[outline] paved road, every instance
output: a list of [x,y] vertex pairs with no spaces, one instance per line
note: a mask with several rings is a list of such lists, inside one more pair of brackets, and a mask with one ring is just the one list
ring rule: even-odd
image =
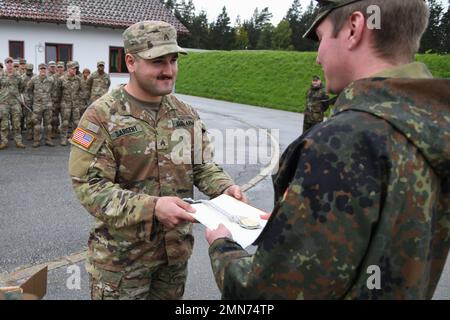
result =
[[[0,273],[6,273],[22,267],[45,262],[80,251],[85,248],[92,219],[76,200],[67,175],[67,164],[69,149],[63,147],[32,149],[20,150],[13,148],[11,143],[10,148],[0,153]],[[256,128],[279,129],[279,138],[281,152],[301,131],[302,116],[298,114],[194,97],[179,95],[182,99],[196,107],[209,129],[217,129],[224,133],[228,129],[239,128],[245,130]],[[184,299],[219,299],[220,295],[216,287],[207,255],[207,244],[204,238],[204,228],[200,225],[195,225],[194,232],[196,242],[193,255],[189,264],[189,275]],[[66,284],[74,270],[63,267],[49,272],[49,280],[47,299],[89,299],[88,278],[82,262],[78,264],[81,275],[81,287],[70,290]],[[253,204],[267,211],[272,209],[273,195],[270,178],[266,178],[248,192],[248,197]],[[245,184],[258,174],[263,164],[224,164],[223,166],[240,185]],[[439,299],[450,299],[450,263],[448,263],[435,297]],[[249,150],[239,146],[238,150],[248,155]],[[202,196],[197,193],[196,197]]]

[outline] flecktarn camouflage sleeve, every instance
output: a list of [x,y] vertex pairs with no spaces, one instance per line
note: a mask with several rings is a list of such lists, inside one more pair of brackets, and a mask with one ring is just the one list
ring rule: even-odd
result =
[[[367,155],[367,141],[353,137],[350,128],[334,128],[320,132],[323,143],[316,143],[312,140],[306,139],[301,151],[294,176],[264,231],[255,254],[249,257],[243,249],[230,240],[219,239],[214,242],[209,251],[213,270],[224,299],[338,299],[344,297],[358,274],[358,269],[366,253],[371,236],[373,227],[378,219],[381,183],[377,177],[380,171],[375,160]],[[340,140],[337,134],[341,130],[346,140]],[[346,149],[350,145],[354,147]]]
[[72,148],[69,163],[69,169],[72,180],[72,185],[79,200],[89,213],[101,221],[117,229],[128,227],[144,222],[147,224],[145,228],[150,234],[154,215],[154,209],[158,198],[144,194],[138,194],[129,190],[124,189],[118,184],[114,182],[116,174],[117,166],[112,150],[105,138],[106,133],[100,131],[97,135],[87,130],[83,125],[89,123],[84,120],[90,120],[93,124],[95,120],[94,109],[89,109],[83,117],[77,130],[81,129],[88,133],[92,137],[94,142],[87,148],[79,145],[72,140]]

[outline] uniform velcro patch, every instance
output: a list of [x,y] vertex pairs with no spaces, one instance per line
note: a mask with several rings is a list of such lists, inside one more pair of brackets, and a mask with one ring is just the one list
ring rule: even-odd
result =
[[91,146],[95,139],[95,137],[87,132],[80,128],[77,128],[73,134],[72,141],[73,142],[82,146],[87,149]]

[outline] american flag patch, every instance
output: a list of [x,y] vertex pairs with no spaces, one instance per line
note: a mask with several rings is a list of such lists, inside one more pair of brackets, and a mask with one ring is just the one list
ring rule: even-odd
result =
[[73,134],[72,141],[73,142],[78,144],[82,146],[87,149],[90,147],[93,142],[94,142],[95,138],[94,136],[88,133],[82,129],[81,128],[77,128]]

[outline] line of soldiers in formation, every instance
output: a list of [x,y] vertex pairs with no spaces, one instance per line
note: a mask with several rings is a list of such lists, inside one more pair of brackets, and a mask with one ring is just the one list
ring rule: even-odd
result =
[[105,63],[101,61],[97,62],[97,70],[91,74],[89,69],[85,69],[80,74],[78,61],[68,61],[66,67],[63,61],[56,62],[51,61],[47,64],[39,63],[37,76],[33,72],[34,65],[26,63],[26,59],[21,59],[19,63],[15,63],[12,57],[7,57],[4,61],[5,65],[0,63],[0,150],[8,148],[8,137],[11,131],[17,148],[25,148],[22,139],[22,130],[26,129],[28,141],[33,140],[33,148],[41,146],[42,131],[45,131],[45,145],[54,146],[53,140],[59,133],[61,146],[67,146],[70,135],[69,127],[74,128],[78,125],[81,116],[89,104],[108,92],[111,83],[109,75],[104,71]]

